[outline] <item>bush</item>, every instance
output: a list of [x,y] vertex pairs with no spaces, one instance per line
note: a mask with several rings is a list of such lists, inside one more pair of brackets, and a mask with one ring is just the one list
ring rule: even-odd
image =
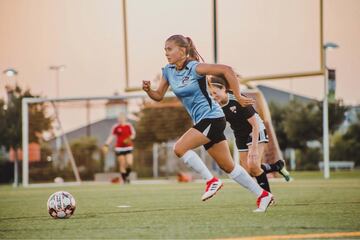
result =
[[71,142],[71,149],[74,157],[82,180],[94,180],[94,174],[103,170],[103,164],[101,151],[97,143],[97,139],[92,137],[82,137]]
[[0,183],[9,183],[13,181],[14,169],[14,163],[9,161],[0,161]]
[[360,123],[358,122],[353,124],[348,128],[348,129],[346,133],[342,135],[336,135],[333,139],[333,143],[330,152],[330,156],[332,160],[341,161],[354,161],[356,166],[360,166]]
[[296,169],[299,170],[317,170],[319,169],[318,164],[322,159],[322,156],[319,148],[305,148],[307,149],[300,150],[296,150],[296,160],[297,158],[296,165]]

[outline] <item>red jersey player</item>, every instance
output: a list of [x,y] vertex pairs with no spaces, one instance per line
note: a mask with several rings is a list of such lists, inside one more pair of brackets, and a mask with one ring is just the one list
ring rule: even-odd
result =
[[126,121],[125,114],[120,114],[118,118],[118,123],[113,126],[109,136],[106,141],[104,147],[104,151],[107,152],[109,146],[112,142],[114,138],[116,138],[115,149],[114,148],[119,164],[120,172],[124,183],[130,183],[128,178],[133,164],[133,157],[132,153],[133,149],[133,143],[132,141],[135,137],[135,131],[132,125]]

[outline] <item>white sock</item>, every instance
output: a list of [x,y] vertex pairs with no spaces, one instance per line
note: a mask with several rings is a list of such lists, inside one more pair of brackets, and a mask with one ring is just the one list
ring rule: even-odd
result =
[[228,174],[230,178],[231,178],[242,186],[244,187],[253,193],[258,197],[262,194],[263,190],[255,181],[246,171],[243,167],[237,164],[235,164],[235,166],[233,170],[230,174]]
[[190,167],[199,174],[207,181],[211,180],[214,177],[201,159],[194,151],[190,150],[189,149],[181,158],[185,164]]

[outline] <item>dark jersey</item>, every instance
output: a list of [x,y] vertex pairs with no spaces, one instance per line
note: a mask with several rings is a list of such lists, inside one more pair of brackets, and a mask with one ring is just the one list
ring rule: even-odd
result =
[[252,106],[248,106],[244,107],[240,105],[233,94],[229,93],[228,94],[228,103],[224,106],[222,108],[226,118],[234,132],[235,136],[245,136],[249,135],[252,131],[252,125],[247,120],[256,114],[257,114],[255,110]]

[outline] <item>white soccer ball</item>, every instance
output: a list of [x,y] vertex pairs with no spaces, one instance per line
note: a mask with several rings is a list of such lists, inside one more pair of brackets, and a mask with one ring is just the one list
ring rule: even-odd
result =
[[48,198],[47,205],[48,212],[52,217],[56,219],[59,218],[67,218],[71,217],[74,213],[76,208],[76,203],[74,197],[69,193],[65,191],[59,191],[54,193]]

